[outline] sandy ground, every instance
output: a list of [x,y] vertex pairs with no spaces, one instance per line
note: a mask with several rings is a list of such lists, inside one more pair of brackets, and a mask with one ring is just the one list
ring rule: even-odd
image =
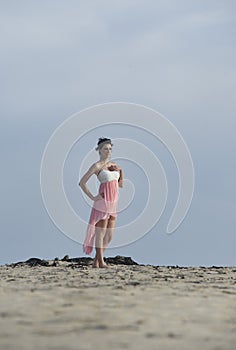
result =
[[[133,349],[137,350],[158,349],[188,350],[193,349],[236,350],[236,267],[166,267],[135,265],[110,265],[109,269],[93,269],[89,263],[88,266],[59,260],[54,266],[29,266],[22,264],[16,266],[4,265],[0,266],[0,350],[21,349],[79,350],[94,349]],[[53,261],[48,262],[52,265]]]

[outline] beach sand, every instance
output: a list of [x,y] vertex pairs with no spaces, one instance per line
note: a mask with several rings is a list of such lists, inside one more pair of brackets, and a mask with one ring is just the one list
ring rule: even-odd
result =
[[0,266],[0,350],[55,349],[60,350],[113,349],[131,349],[138,350],[159,349],[188,350],[193,349],[236,350],[236,267],[187,267],[139,265],[127,257],[118,257],[107,259],[109,269],[95,269],[91,267],[92,259],[88,258],[66,258],[47,261],[33,258],[25,262]]

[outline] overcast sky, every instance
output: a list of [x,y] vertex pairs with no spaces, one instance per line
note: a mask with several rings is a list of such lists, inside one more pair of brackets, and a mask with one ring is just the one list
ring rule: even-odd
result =
[[[44,207],[40,189],[40,165],[42,156],[48,140],[56,128],[71,115],[85,108],[106,102],[122,101],[141,104],[159,111],[175,125],[188,145],[193,160],[196,178],[194,197],[188,214],[178,230],[171,236],[165,234],[167,222],[178,192],[177,172],[173,170],[169,156],[153,144],[153,149],[165,165],[171,193],[166,211],[156,227],[141,239],[131,245],[107,251],[107,255],[126,255],[141,263],[160,265],[236,265],[235,202],[236,193],[235,136],[236,45],[235,1],[225,0],[142,0],[113,2],[109,1],[50,0],[34,1],[0,0],[1,77],[0,81],[1,111],[1,244],[0,264],[36,257],[50,259],[68,254],[73,257],[82,255],[81,246],[66,236],[53,224]],[[72,164],[76,157],[75,148],[69,160],[74,173],[66,167],[67,181],[73,178],[76,170],[81,164]],[[97,129],[101,134],[113,137],[121,137],[128,131],[122,128],[115,133],[110,129]],[[145,144],[150,141],[146,135],[137,135],[137,140],[142,139]],[[91,133],[88,145],[94,135],[94,148],[98,134]]]

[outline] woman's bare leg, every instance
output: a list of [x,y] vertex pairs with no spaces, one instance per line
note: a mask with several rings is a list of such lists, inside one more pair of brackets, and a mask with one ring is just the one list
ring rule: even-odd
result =
[[103,256],[103,240],[106,233],[106,230],[108,222],[108,217],[107,219],[101,220],[95,225],[95,243],[96,255],[94,259],[93,267],[107,267],[107,266],[104,261]]
[[116,217],[112,216],[109,217],[106,230],[103,240],[103,254],[105,250],[107,246],[108,246],[112,239],[115,226],[116,221]]

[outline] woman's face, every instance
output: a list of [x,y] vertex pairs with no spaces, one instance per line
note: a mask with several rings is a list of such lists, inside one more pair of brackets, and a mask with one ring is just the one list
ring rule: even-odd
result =
[[102,158],[106,158],[110,156],[112,151],[112,146],[108,143],[109,144],[105,144],[101,147],[100,151],[100,155]]

